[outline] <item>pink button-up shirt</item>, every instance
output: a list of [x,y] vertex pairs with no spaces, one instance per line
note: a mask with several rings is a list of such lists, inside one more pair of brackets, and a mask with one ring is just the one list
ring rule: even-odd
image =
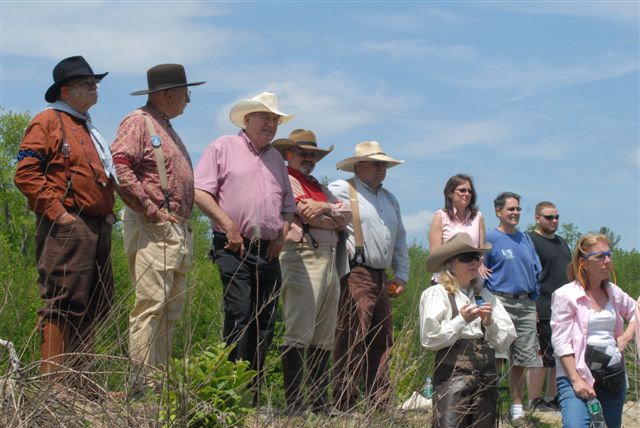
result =
[[[578,373],[589,385],[593,386],[594,379],[585,361],[585,356],[588,334],[588,326],[591,310],[587,297],[583,288],[579,283],[574,281],[563,286],[552,294],[552,316],[551,320],[552,336],[552,343],[556,360],[557,377],[567,376],[563,366],[560,361],[560,357],[567,355],[574,354],[576,363],[576,369]],[[636,303],[630,296],[614,284],[610,283],[606,290],[616,315],[616,321],[613,333],[615,338],[621,335],[624,330],[623,318],[629,321],[634,318]]]
[[[194,172],[195,188],[210,193],[224,212],[235,222],[242,236],[250,239],[255,236],[267,240],[275,240],[282,231],[283,221],[283,214],[296,212],[296,206],[293,197],[285,164],[279,152],[270,146],[259,152],[243,131],[236,135],[223,136],[210,143],[203,154]],[[212,223],[212,229],[223,232],[216,224]]]

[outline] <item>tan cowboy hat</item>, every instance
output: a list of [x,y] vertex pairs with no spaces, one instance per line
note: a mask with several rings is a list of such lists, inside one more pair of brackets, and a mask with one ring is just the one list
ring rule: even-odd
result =
[[336,164],[337,169],[349,172],[354,172],[354,166],[357,162],[366,161],[382,161],[387,163],[387,169],[395,166],[404,163],[404,160],[396,160],[386,155],[377,141],[364,141],[357,144],[355,148],[355,156],[344,159]]
[[201,85],[207,82],[202,81],[187,83],[185,70],[183,66],[179,64],[159,64],[149,69],[147,73],[148,89],[136,91],[130,94],[134,96],[143,95],[175,88]]
[[482,255],[486,253],[493,247],[488,243],[479,248],[475,246],[475,244],[471,238],[470,235],[464,232],[461,232],[456,234],[447,241],[441,246],[437,248],[429,254],[426,263],[427,270],[432,273],[440,271],[444,263],[455,256],[466,253],[478,253]]
[[267,92],[263,92],[250,99],[244,99],[235,104],[231,110],[229,116],[231,121],[237,126],[242,129],[244,128],[244,118],[247,114],[257,112],[269,112],[280,116],[282,125],[292,119],[295,115],[290,115],[280,111],[279,109],[277,97],[274,93]]
[[290,133],[289,138],[284,138],[276,140],[272,143],[273,147],[280,152],[282,156],[286,159],[286,151],[294,147],[298,147],[302,149],[316,152],[316,161],[319,161],[332,151],[335,145],[331,145],[328,149],[322,149],[317,147],[316,136],[311,130],[299,129],[295,129]]

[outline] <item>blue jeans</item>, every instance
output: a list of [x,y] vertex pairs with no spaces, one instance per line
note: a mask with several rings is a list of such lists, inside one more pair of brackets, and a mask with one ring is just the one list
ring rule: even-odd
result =
[[[587,410],[586,401],[577,397],[570,381],[568,377],[559,377],[557,381],[558,398],[560,404],[563,421],[563,428],[588,428],[590,423],[590,417]],[[614,394],[605,393],[596,389],[596,394],[601,403],[605,420],[608,428],[620,428],[621,424],[622,412],[626,394],[626,387],[624,387]]]

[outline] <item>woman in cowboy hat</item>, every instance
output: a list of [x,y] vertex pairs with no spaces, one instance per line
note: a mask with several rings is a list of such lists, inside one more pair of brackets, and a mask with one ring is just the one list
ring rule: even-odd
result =
[[431,272],[440,272],[439,283],[423,291],[420,304],[420,328],[422,346],[436,352],[434,366],[433,427],[491,427],[495,425],[498,393],[498,380],[495,362],[495,350],[505,351],[516,336],[515,328],[503,306],[489,291],[483,288],[479,274],[480,258],[492,247],[488,244],[478,247],[467,233],[462,232],[455,235],[441,246],[431,252],[427,260],[427,269]]

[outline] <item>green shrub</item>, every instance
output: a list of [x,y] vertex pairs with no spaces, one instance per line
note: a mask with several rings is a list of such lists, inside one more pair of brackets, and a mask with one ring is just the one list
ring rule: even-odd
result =
[[220,343],[200,351],[194,349],[191,355],[183,359],[173,359],[166,390],[168,402],[161,413],[161,419],[169,425],[188,426],[220,427],[237,426],[243,422],[252,404],[253,393],[249,387],[256,374],[254,370],[249,369],[249,363],[245,361],[229,362],[228,357],[233,348]]

